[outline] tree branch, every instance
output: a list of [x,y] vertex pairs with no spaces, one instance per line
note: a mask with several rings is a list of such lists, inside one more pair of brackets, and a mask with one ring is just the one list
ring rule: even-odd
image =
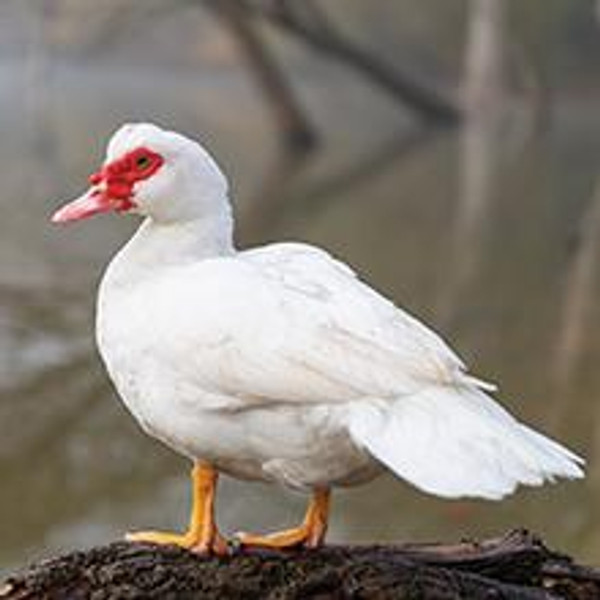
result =
[[383,62],[344,38],[333,26],[332,22],[322,16],[315,25],[316,4],[311,3],[311,21],[304,20],[295,9],[303,3],[294,3],[283,0],[252,1],[244,0],[236,0],[242,2],[249,10],[322,52],[358,71],[364,78],[402,102],[424,119],[448,125],[457,123],[461,118],[460,110],[450,101],[418,82],[413,78]]
[[304,114],[293,93],[283,73],[254,29],[247,7],[238,0],[204,0],[204,5],[218,17],[230,31],[240,46],[242,58],[246,60],[276,119],[285,149],[293,154],[302,155],[313,149],[317,142],[317,136]]

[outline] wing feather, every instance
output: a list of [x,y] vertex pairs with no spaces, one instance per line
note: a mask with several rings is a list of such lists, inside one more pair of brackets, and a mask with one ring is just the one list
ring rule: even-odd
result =
[[[276,244],[243,252],[233,257],[208,260],[192,267],[193,271],[173,274],[178,279],[149,292],[153,304],[170,303],[174,310],[157,309],[153,325],[163,340],[162,364],[183,356],[187,358],[170,367],[186,372],[186,380],[195,379],[198,386],[212,394],[239,399],[238,405],[281,402],[340,402],[368,397],[395,398],[414,393],[429,385],[475,381],[464,373],[464,364],[439,336],[358,279],[354,272],[322,250],[303,244]],[[171,317],[161,333],[160,314]]]

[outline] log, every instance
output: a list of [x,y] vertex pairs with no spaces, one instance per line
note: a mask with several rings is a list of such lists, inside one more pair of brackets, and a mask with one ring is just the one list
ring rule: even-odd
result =
[[501,537],[481,542],[467,541],[452,545],[414,545],[327,546],[320,549],[279,552],[238,549],[226,558],[198,556],[180,548],[119,542],[46,560],[9,577],[0,587],[0,598],[4,600],[47,599],[177,599],[182,598],[231,599],[350,599],[512,599],[535,600],[558,598],[583,600],[600,598],[600,570],[575,564],[571,558],[549,549],[540,539],[524,530],[515,530]]

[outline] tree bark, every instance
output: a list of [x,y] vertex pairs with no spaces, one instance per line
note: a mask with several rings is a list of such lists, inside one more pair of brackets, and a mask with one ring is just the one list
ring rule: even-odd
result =
[[537,538],[525,531],[516,530],[502,537],[482,542],[463,542],[453,545],[329,546],[316,550],[277,552],[237,549],[228,558],[201,557],[178,548],[119,542],[69,554],[38,563],[0,583],[0,600],[49,599],[155,599],[183,598],[304,599],[308,598],[405,599],[512,599],[535,600],[558,598],[583,600],[600,598],[600,570],[576,565],[570,558],[549,549]]

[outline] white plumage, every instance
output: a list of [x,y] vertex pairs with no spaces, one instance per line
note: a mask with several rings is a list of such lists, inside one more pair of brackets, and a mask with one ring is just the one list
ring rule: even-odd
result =
[[102,282],[98,304],[97,332],[99,349],[121,397],[145,430],[193,459],[203,460],[235,476],[281,482],[302,489],[361,482],[375,476],[384,467],[424,491],[446,497],[472,496],[497,499],[513,491],[518,484],[538,485],[555,477],[580,478],[582,459],[557,443],[519,423],[484,392],[494,388],[467,374],[461,361],[439,336],[366,285],[346,266],[316,247],[292,242],[243,251],[235,251],[226,182],[216,164],[196,142],[147,124],[125,126],[116,133],[109,146],[107,163],[142,146],[162,155],[164,163],[153,176],[134,185],[136,211],[147,217],[137,233],[111,263]]

